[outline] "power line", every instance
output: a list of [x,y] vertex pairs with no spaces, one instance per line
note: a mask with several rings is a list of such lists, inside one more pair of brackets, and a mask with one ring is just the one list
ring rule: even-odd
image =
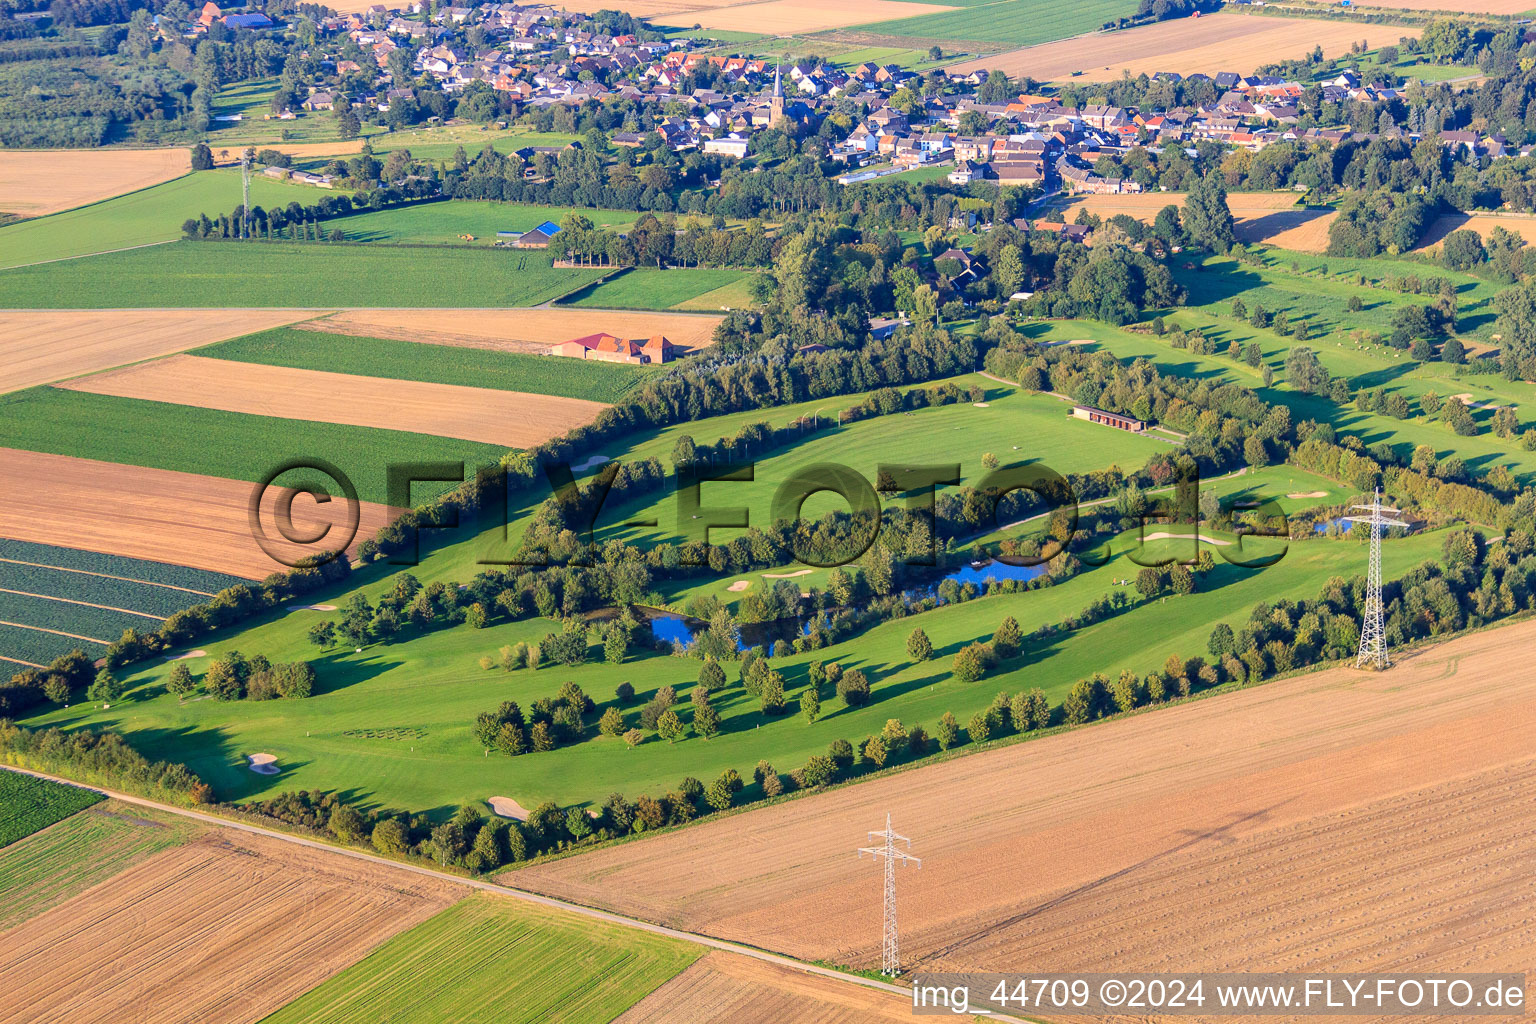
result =
[[913,863],[920,868],[921,860],[896,847],[897,842],[906,843],[909,850],[911,840],[892,831],[890,816],[888,812],[886,828],[882,831],[870,831],[867,836],[884,840],[884,845],[862,848],[858,852],[860,857],[867,853],[876,859],[884,858],[883,940],[881,974],[895,978],[900,972],[899,967],[895,872],[898,863]]
[[1382,505],[1380,501],[1380,489],[1376,488],[1372,504],[1351,506],[1351,510],[1358,510],[1367,514],[1343,517],[1347,522],[1370,524],[1371,530],[1366,600],[1361,626],[1360,645],[1356,663],[1358,667],[1387,668],[1390,664],[1384,632],[1383,613],[1381,554],[1382,528],[1407,527],[1405,523],[1384,513],[1399,514],[1401,510]]

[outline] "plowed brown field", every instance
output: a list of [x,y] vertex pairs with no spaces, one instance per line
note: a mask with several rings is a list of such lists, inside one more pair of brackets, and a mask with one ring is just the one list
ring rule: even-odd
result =
[[912,1021],[911,1005],[900,996],[849,984],[738,955],[717,951],[706,955],[617,1018],[615,1024],[781,1024],[786,1022],[813,1021],[817,1024],[893,1024]]
[[[1410,655],[1385,674],[1337,668],[1023,743],[514,873],[513,884],[804,957],[867,966],[878,961],[880,912],[878,870],[850,853],[890,812],[924,864],[901,878],[902,945],[907,966],[973,970],[1509,970],[1536,969],[1536,916],[1529,912],[1536,829],[1528,812],[1536,791],[1536,675],[1522,670],[1536,637],[1536,621],[1460,638]],[[740,856],[746,840],[761,854]]]
[[214,1021],[225,1024],[257,1021],[336,972],[357,961],[383,941],[456,901],[463,892],[451,883],[305,849],[270,838],[226,832],[210,834],[138,864],[0,936],[0,1024],[103,1024]]
[[351,309],[302,325],[307,329],[439,344],[519,352],[544,352],[552,345],[602,331],[628,340],[663,334],[675,344],[692,349],[713,345],[713,332],[724,317],[708,315],[579,309],[532,308],[528,309],[429,309],[425,310]]
[[[248,507],[254,483],[55,455],[0,448],[0,478],[5,484],[5,500],[0,502],[0,537],[189,566],[256,579],[289,568],[265,553],[252,536]],[[329,523],[337,533],[346,525],[341,501],[321,505],[301,495],[293,501],[293,535],[310,534]],[[370,537],[393,517],[386,506],[360,502],[358,530],[351,547]],[[276,538],[274,512],[278,489],[270,489],[265,497],[261,520],[268,535]],[[315,550],[277,544],[278,551],[291,561]]]
[[105,310],[101,311],[23,310],[0,311],[0,392],[6,392],[209,344],[313,316],[313,312],[266,309],[229,309],[225,310]]
[[178,355],[69,381],[56,386],[71,390],[276,417],[407,431],[527,448],[592,420],[607,406],[591,401],[493,389],[370,377],[185,355]]
[[0,211],[31,217],[54,213],[135,191],[190,173],[190,151],[181,148],[144,150],[54,150],[40,151],[0,150]]
[[1127,71],[1133,76],[1166,71],[1180,74],[1230,72],[1248,75],[1264,64],[1301,56],[1320,45],[1329,58],[1348,52],[1350,45],[1365,38],[1374,47],[1396,42],[1403,36],[1417,37],[1421,29],[1398,25],[1360,24],[1343,21],[1220,13],[1197,18],[1179,18],[1125,30],[1091,34],[1022,48],[951,66],[947,72],[1000,69],[1013,76],[1027,76],[1043,81],[1081,80],[1114,81]]

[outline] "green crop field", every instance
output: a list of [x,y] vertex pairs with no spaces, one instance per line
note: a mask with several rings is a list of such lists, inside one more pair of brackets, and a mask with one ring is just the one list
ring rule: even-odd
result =
[[591,361],[577,375],[548,357],[284,328],[278,328],[198,349],[194,354],[237,361],[361,375],[537,393],[612,403],[648,374],[646,367]]
[[[41,630],[0,623],[0,658],[6,659],[0,668],[6,678],[20,666],[10,662],[19,662],[30,665],[45,666],[54,659],[77,649],[81,650],[93,659],[104,656],[107,648],[106,644],[59,635]],[[69,630],[75,634],[79,630]]]
[[0,848],[40,831],[104,799],[102,795],[93,791],[60,784],[11,771],[0,770]]
[[30,563],[35,566],[110,577],[121,577],[127,580],[192,591],[191,597],[211,595],[226,587],[247,581],[236,577],[204,570],[69,548],[27,542],[10,539],[0,539],[0,564],[6,572],[26,568],[16,563]]
[[708,293],[749,281],[752,275],[750,271],[722,268],[695,268],[662,270],[637,268],[585,289],[566,300],[561,304],[592,308],[665,310],[680,307]]
[[44,265],[0,271],[0,308],[296,307],[305,308],[367,307],[530,306],[558,297],[600,277],[600,271],[553,268],[549,254],[502,250],[438,247],[396,247],[321,243],[183,242]]
[[[389,462],[462,461],[469,467],[493,464],[508,450],[504,446],[398,431],[245,414],[42,387],[0,396],[0,446],[249,481],[263,481],[275,467],[295,458],[324,458],[352,478],[361,501],[387,502],[386,470]],[[416,499],[427,500],[434,485],[417,484]]]
[[268,1018],[264,1024],[340,1024],[367,1020],[414,1024],[487,1019],[490,1005],[499,1024],[606,1024],[695,961],[704,951],[703,947],[592,920],[500,896],[477,893],[389,940],[366,958],[329,979]]
[[57,905],[159,851],[180,844],[198,831],[198,827],[184,818],[109,799],[61,821],[53,827],[0,849],[0,891],[6,894],[0,905],[0,932]]
[[[33,596],[0,591],[0,621],[42,629],[73,633],[109,642],[117,639],[125,629],[134,628],[142,630],[158,628],[161,619]],[[65,641],[77,646],[74,641]]]
[[[204,213],[214,216],[231,211],[241,203],[241,186],[238,171],[199,171],[165,183],[77,209],[0,228],[0,269],[178,239],[183,220]],[[251,184],[253,205],[269,207],[292,203],[313,204],[323,193],[315,188],[255,177]]]
[[[573,211],[587,217],[598,227],[626,230],[641,214],[631,211],[563,208],[488,201],[451,200],[442,202],[421,203],[351,215],[327,223],[327,227],[340,228],[351,242],[401,243],[490,246],[497,241],[497,231],[526,231],[546,221],[557,223]],[[473,243],[461,238],[466,234],[475,236]]]
[[885,21],[858,26],[859,31],[875,35],[930,40],[949,40],[991,42],[1019,47],[1061,39],[1096,30],[1104,23],[1135,14],[1136,5],[1128,0],[1088,0],[1075,4],[1054,4],[1044,0],[995,0],[969,4],[957,10]]

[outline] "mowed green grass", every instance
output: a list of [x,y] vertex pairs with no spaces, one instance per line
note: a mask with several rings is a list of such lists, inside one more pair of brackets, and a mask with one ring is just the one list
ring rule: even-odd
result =
[[685,268],[664,270],[636,268],[584,290],[561,304],[590,308],[666,310],[678,307],[708,293],[750,281],[753,272],[726,268]]
[[[263,481],[274,469],[296,459],[324,459],[351,478],[362,501],[387,502],[387,466],[391,463],[438,461],[466,462],[467,472],[496,462],[508,449],[499,445],[399,431],[263,416],[41,387],[0,396],[0,446],[247,481]],[[412,493],[419,502],[453,485],[418,483]]]
[[[586,664],[507,673],[479,669],[477,660],[515,642],[535,642],[558,625],[548,619],[501,623],[476,631],[464,624],[421,635],[407,632],[398,643],[320,654],[304,637],[309,626],[329,615],[310,611],[280,612],[246,630],[197,642],[209,655],[186,661],[196,677],[227,650],[264,654],[274,662],[311,658],[320,677],[316,695],[303,701],[183,702],[164,692],[167,663],[144,663],[126,674],[130,696],[107,710],[84,706],[45,709],[29,724],[104,727],[121,731],[146,757],[179,759],[212,785],[221,799],[238,800],[309,788],[342,791],[362,805],[448,814],[461,805],[505,794],[530,807],[542,800],[597,806],[612,792],[657,794],[674,789],[686,775],[707,780],[732,767],[746,776],[761,758],[788,772],[839,738],[860,743],[894,717],[930,730],[946,710],[964,722],[999,693],[1039,687],[1057,704],[1077,679],[1129,669],[1141,674],[1161,666],[1170,654],[1204,655],[1209,632],[1218,621],[1239,625],[1256,602],[1313,597],[1330,577],[1363,575],[1367,551],[1352,539],[1293,542],[1279,564],[1257,571],[1220,562],[1195,594],[1144,605],[1100,624],[1043,640],[977,683],[963,684],[951,676],[951,659],[964,644],[990,637],[1005,616],[1015,616],[1025,631],[1062,622],[1109,593],[1132,593],[1123,583],[1140,570],[1125,549],[1105,564],[1048,589],[989,597],[882,624],[819,651],[776,659],[793,709],[814,659],[864,669],[874,684],[871,704],[857,709],[824,692],[822,718],[809,726],[799,714],[765,717],[728,666],[729,685],[714,697],[725,731],[708,742],[693,736],[671,745],[652,736],[636,748],[596,734],[551,752],[512,758],[486,753],[472,735],[475,716],[508,699],[526,706],[574,680],[605,710],[619,682],[632,683],[638,698],[621,709],[633,725],[639,708],[662,684],[677,687],[685,719],[699,662],[655,653],[608,665],[594,647]],[[1443,537],[1434,533],[1385,542],[1384,567],[1389,579],[1438,554]],[[271,751],[285,768],[279,777],[256,776],[245,768],[245,753]],[[937,649],[933,661],[913,663],[906,651],[906,638],[921,625]],[[438,571],[445,561],[432,557],[412,571],[421,579],[468,579]],[[362,590],[375,598],[390,582],[380,573]],[[347,597],[337,593],[322,600],[344,606]],[[410,738],[385,738],[391,730],[408,730]]]
[[161,850],[181,844],[199,831],[199,826],[177,816],[113,800],[107,800],[58,822],[55,826],[0,849],[0,890],[6,897],[0,904],[0,931],[39,914]]
[[700,311],[717,312],[723,309],[731,310],[755,308],[757,304],[752,295],[752,287],[755,275],[749,275],[739,280],[700,294],[676,304],[671,309],[682,311]]
[[434,1024],[445,1021],[509,1024],[606,1024],[695,961],[704,951],[703,947],[483,892],[464,900],[383,944],[380,948],[264,1020],[266,1024],[351,1024],[362,1021],[388,1021],[392,1024]]
[[[990,452],[1003,464],[1027,464],[1047,467],[1064,476],[1117,465],[1132,473],[1156,453],[1173,451],[1172,446],[1151,437],[1119,431],[1070,417],[1070,405],[1050,396],[1020,391],[976,375],[957,379],[961,386],[980,385],[986,390],[984,407],[967,401],[833,426],[847,400],[812,402],[673,426],[640,439],[619,457],[627,461],[655,457],[667,466],[678,441],[686,435],[701,443],[713,443],[748,422],[787,423],[820,410],[825,429],[811,433],[793,447],[755,456],[755,479],[750,482],[705,484],[703,504],[748,507],[752,525],[766,526],[771,520],[776,490],[792,475],[818,465],[833,464],[854,470],[873,486],[880,466],[913,463],[959,465],[962,483],[974,487],[987,472],[981,461]],[[596,524],[599,537],[622,536],[634,541],[681,541],[692,525],[669,490],[645,504],[605,507]],[[806,500],[801,515],[809,520],[848,505],[837,495],[825,492]],[[712,543],[727,543],[742,532],[737,529],[711,530]],[[625,527],[625,522],[656,518],[655,528]]]
[[988,42],[1025,46],[1061,39],[1096,30],[1104,23],[1135,14],[1136,4],[1130,0],[1086,0],[1073,4],[1058,4],[1043,0],[997,0],[997,2],[970,4],[957,10],[884,21],[857,26],[860,31],[883,36],[907,37],[924,40],[951,40]]
[[[573,209],[491,201],[450,200],[441,202],[421,203],[351,215],[327,224],[343,231],[348,241],[361,242],[491,246],[497,239],[497,231],[527,231],[546,221],[559,224]],[[574,211],[589,218],[596,226],[625,230],[641,215],[635,211],[582,209]],[[461,238],[466,234],[475,236],[473,243]]]
[[321,309],[354,306],[377,307],[536,306],[600,277],[600,271],[553,268],[548,254],[492,249],[372,246],[322,243],[182,242],[55,263],[0,271],[0,308],[292,307]]
[[384,339],[280,327],[198,349],[196,355],[238,361],[377,377],[536,393],[613,403],[648,374],[644,367],[593,361],[577,375],[550,357]]
[[67,786],[11,771],[0,770],[0,847],[4,847],[60,821],[104,799],[101,794],[74,786]]
[[[65,212],[0,228],[0,269],[9,267],[178,239],[183,221],[206,212],[211,217],[234,210],[242,201],[239,172],[218,170],[193,173],[146,189]],[[251,181],[252,204],[265,207],[284,206],[295,201],[308,206],[327,193],[315,188],[285,183],[258,176]]]

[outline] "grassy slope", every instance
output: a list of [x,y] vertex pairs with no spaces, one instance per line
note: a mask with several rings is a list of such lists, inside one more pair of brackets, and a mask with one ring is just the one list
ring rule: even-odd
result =
[[434,1024],[440,1020],[485,1020],[490,1005],[499,1024],[606,1024],[697,959],[704,948],[492,895],[478,893],[395,937],[364,959],[331,978],[266,1019],[267,1024],[334,1024],[367,1020],[387,1020],[395,1024]]
[[641,268],[629,271],[586,290],[573,297],[567,304],[580,307],[620,309],[670,309],[704,294],[749,280],[752,272],[725,268],[699,268],[659,270]]
[[34,267],[0,271],[0,308],[214,307],[299,307],[384,306],[388,307],[527,306],[547,301],[597,278],[597,271],[554,269],[547,254],[460,248],[402,248],[310,243],[185,242]]
[[[459,236],[466,234],[476,235],[475,246],[488,246],[497,241],[497,231],[526,231],[546,221],[560,222],[572,209],[500,202],[454,200],[406,206],[348,216],[327,225],[342,229],[348,241],[469,245]],[[577,211],[592,220],[596,226],[625,229],[641,215],[631,211],[582,209]]]
[[9,771],[0,771],[0,847],[4,847],[54,824],[103,799],[101,795],[93,791],[60,784]]
[[181,843],[199,831],[188,819],[110,800],[68,818],[53,827],[0,850],[0,891],[7,895],[0,907],[0,931],[31,918],[161,850]]
[[[387,500],[386,467],[390,462],[463,461],[472,466],[493,464],[506,450],[503,446],[399,431],[268,417],[41,387],[0,397],[0,446],[249,481],[261,481],[274,469],[294,458],[322,458],[351,476],[361,500],[382,503]],[[414,495],[422,501],[434,485],[418,483]]]
[[283,328],[279,328],[197,349],[195,355],[239,361],[387,378],[529,392],[612,403],[645,376],[644,368],[591,361],[578,375],[547,357]]
[[[81,208],[0,228],[0,268],[181,238],[181,222],[205,212],[211,216],[232,211],[241,201],[239,174],[231,171],[205,171]],[[256,177],[251,184],[252,204],[270,208],[296,201],[307,206],[326,194],[318,189]]]

